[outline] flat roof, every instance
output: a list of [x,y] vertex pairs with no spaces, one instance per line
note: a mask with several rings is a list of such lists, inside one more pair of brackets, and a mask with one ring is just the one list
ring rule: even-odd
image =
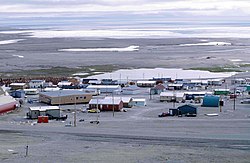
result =
[[133,101],[141,102],[145,102],[147,100],[144,98],[133,98]]
[[115,89],[120,88],[120,85],[90,85],[86,87],[88,88],[86,89],[101,89],[101,88],[105,89],[109,89],[110,88]]
[[118,104],[116,105],[121,104],[119,103],[123,100],[117,99],[114,98],[114,101],[111,97],[110,99],[91,99],[89,103],[90,104],[95,104],[99,103],[98,104],[107,105]]
[[26,83],[11,83],[10,86],[22,86],[26,85]]
[[140,84],[155,84],[157,82],[155,81],[138,81],[135,83]]
[[105,97],[105,99],[111,99],[112,101],[113,98],[119,100],[121,100],[125,103],[131,102],[129,101],[132,100],[132,97],[111,97],[107,96],[109,97]]
[[32,111],[38,110],[39,111],[54,110],[59,110],[61,109],[57,106],[40,106],[36,107],[30,107],[29,109]]
[[42,92],[39,93],[39,94],[48,96],[53,97],[60,97],[64,96],[77,95],[92,95],[90,94],[80,90],[58,90],[58,91]]

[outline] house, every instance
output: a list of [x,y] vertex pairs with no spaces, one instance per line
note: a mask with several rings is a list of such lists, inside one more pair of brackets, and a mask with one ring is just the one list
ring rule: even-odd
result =
[[182,115],[196,115],[197,113],[197,107],[193,105],[187,104],[180,106],[177,108],[179,111],[179,113],[177,114]]
[[170,82],[171,81],[171,77],[153,77],[153,79],[151,80],[155,81],[159,81],[157,82],[161,81],[162,83],[166,82]]
[[29,87],[30,88],[43,88],[45,85],[45,80],[32,80],[28,83]]
[[29,112],[27,113],[27,117],[31,119],[36,119],[40,116],[49,116],[50,119],[59,118],[60,118],[61,114],[60,116],[60,108],[57,106],[39,106],[37,107],[31,107],[29,108]]
[[163,84],[159,84],[154,87],[150,89],[150,93],[151,95],[160,94],[160,93],[165,91],[166,89],[166,88]]
[[26,95],[35,95],[39,93],[38,89],[32,88],[28,89],[23,89],[23,91],[24,91]]
[[130,85],[130,86],[122,88],[122,94],[131,95],[140,94],[141,92],[141,88],[137,87],[139,86],[134,85]]
[[91,100],[92,96],[91,94],[86,94],[85,92],[78,90],[58,90],[60,91],[44,92],[40,92],[39,95],[39,101],[42,102],[52,105],[69,104],[87,103]]
[[176,92],[175,95],[175,102],[184,102],[185,100],[184,96],[185,98],[184,92]]
[[220,97],[218,96],[210,95],[206,95],[205,97],[204,95],[202,106],[205,107],[218,107],[219,105]]
[[118,80],[106,79],[102,79],[101,82],[102,85],[118,85]]
[[123,103],[122,100],[121,100],[117,98],[109,98],[105,99],[91,99],[89,103],[89,109],[99,109],[101,111],[121,111],[123,107]]
[[181,82],[180,84],[174,83],[169,83],[168,86],[168,90],[181,90],[183,88],[183,84]]
[[132,108],[133,104],[133,100],[132,97],[112,97],[108,96],[104,98],[107,99],[111,99],[112,101],[112,98],[116,99],[120,100],[118,99],[122,100],[123,104],[123,107],[128,108]]
[[132,99],[133,101],[132,100],[133,106],[146,106],[147,104],[146,103],[146,99],[144,98],[134,98]]
[[24,98],[25,96],[25,92],[22,90],[16,90],[9,92],[10,95],[15,98]]
[[10,86],[11,90],[15,90],[24,89],[28,88],[28,85],[25,83],[11,83]]
[[221,86],[223,82],[222,79],[209,79],[208,81],[208,85],[219,86]]
[[170,102],[175,101],[175,96],[174,92],[169,91],[167,92],[161,92],[160,95],[160,100],[161,102],[165,101]]
[[185,97],[183,92],[175,92],[169,91],[167,92],[161,92],[160,96],[160,100],[161,102],[165,101],[170,102],[182,102],[186,99],[183,98]]
[[66,81],[60,81],[62,82],[58,82],[57,86],[60,88],[64,87],[65,86],[72,86],[73,85],[72,82]]
[[214,92],[201,91],[198,91],[194,92],[184,92],[185,96],[185,100],[194,100],[198,98],[202,99],[205,95],[212,95],[213,93]]
[[121,92],[121,86],[119,85],[90,85],[85,89],[95,89],[99,91],[101,92],[99,93],[117,93]]
[[137,81],[136,83],[138,87],[154,87],[156,85],[156,81]]
[[48,87],[42,90],[45,92],[58,91],[62,89],[58,87],[53,88],[55,87]]
[[240,85],[245,84],[247,83],[246,79],[240,78],[236,79],[232,79],[231,82],[232,85],[236,84]]

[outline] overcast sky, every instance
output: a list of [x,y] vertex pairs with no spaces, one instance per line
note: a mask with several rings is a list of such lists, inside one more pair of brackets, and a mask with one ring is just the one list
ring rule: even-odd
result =
[[90,14],[110,13],[114,12],[118,13],[141,14],[154,14],[159,15],[168,12],[168,13],[180,15],[184,13],[190,15],[197,16],[219,16],[223,15],[228,16],[250,17],[250,0],[0,0],[0,13],[35,13],[39,14],[50,13],[70,13],[74,12],[77,13]]

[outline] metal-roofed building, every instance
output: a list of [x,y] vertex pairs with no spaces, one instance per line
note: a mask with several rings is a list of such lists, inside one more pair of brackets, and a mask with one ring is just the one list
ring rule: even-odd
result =
[[138,87],[154,87],[156,85],[156,81],[138,81],[136,82]]
[[123,103],[121,99],[115,98],[111,99],[113,98],[108,98],[106,99],[91,99],[89,103],[89,108],[92,109],[97,109],[97,108],[102,111],[121,111],[123,107]]
[[101,92],[99,93],[110,93],[117,92],[121,92],[121,86],[119,85],[90,85],[86,88],[89,89],[95,89],[99,91]]
[[86,94],[85,92],[77,90],[58,90],[60,91],[44,92],[39,93],[39,101],[42,102],[52,105],[69,104],[87,103],[91,100],[92,96],[91,94]]
[[29,87],[28,86],[26,83],[12,83],[10,84],[11,90],[25,89]]
[[107,97],[104,98],[107,99],[111,99],[112,100],[114,98],[115,99],[122,100],[123,104],[123,107],[130,108],[133,106],[133,101],[132,97],[114,97],[107,96]]
[[60,118],[60,108],[57,106],[42,106],[38,107],[31,107],[29,108],[29,112],[27,113],[27,117],[31,119],[37,119],[39,115],[40,116],[48,116],[53,119],[54,118]]

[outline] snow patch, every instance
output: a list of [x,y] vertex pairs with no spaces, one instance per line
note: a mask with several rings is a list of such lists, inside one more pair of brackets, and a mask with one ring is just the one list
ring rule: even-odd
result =
[[137,51],[139,50],[139,46],[137,46],[133,45],[128,47],[122,48],[80,48],[64,49],[60,49],[57,51],[73,52],[126,52]]
[[226,42],[208,42],[206,43],[202,43],[188,44],[181,44],[178,46],[229,46],[233,44]]

